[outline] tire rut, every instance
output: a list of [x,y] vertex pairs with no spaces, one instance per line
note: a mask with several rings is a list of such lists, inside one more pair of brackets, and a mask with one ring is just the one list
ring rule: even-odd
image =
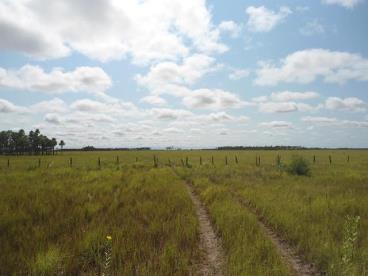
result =
[[195,207],[197,216],[199,221],[200,233],[200,249],[204,254],[203,259],[202,257],[198,266],[197,275],[206,275],[220,276],[224,275],[223,272],[224,256],[221,245],[221,241],[217,236],[213,228],[208,214],[206,210],[201,201],[194,191],[192,186],[190,183],[186,182],[187,189],[191,199]]
[[252,206],[250,204],[248,201],[238,196],[233,193],[233,194],[241,205],[255,215],[262,230],[267,238],[273,243],[282,259],[289,267],[295,275],[305,276],[318,275],[325,275],[318,271],[314,264],[304,261],[302,257],[296,253],[296,251],[283,239],[272,229],[264,218],[260,215],[258,210]]

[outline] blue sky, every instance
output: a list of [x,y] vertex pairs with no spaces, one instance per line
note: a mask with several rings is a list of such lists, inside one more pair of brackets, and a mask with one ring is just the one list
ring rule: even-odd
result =
[[91,145],[101,147],[130,147],[149,146],[155,148],[170,146],[197,148],[230,145],[294,145],[328,147],[368,147],[368,42],[366,30],[368,14],[368,3],[364,0],[262,1],[230,1],[178,0],[98,0],[88,1],[0,0],[0,130],[39,128],[45,134],[65,141],[68,147]]

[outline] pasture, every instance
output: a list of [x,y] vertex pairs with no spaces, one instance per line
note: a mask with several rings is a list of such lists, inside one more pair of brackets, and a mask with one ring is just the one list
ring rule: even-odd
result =
[[[196,275],[206,270],[206,259],[211,250],[203,244],[203,232],[197,206],[193,202],[192,192],[206,211],[211,226],[220,245],[221,256],[218,261],[222,271],[216,275],[304,275],[302,269],[290,265],[290,259],[299,258],[302,263],[312,265],[309,272],[332,275],[368,275],[368,150],[232,151],[194,150],[190,151],[138,151],[62,152],[55,155],[35,156],[0,156],[0,275]],[[290,175],[288,169],[294,155],[302,156],[309,164],[310,176]],[[284,256],[277,243],[293,251],[293,256]]]

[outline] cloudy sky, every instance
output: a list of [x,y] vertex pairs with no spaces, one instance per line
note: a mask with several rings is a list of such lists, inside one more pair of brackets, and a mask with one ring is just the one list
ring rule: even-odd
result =
[[149,146],[155,148],[167,146],[194,147],[209,147],[229,145],[291,145],[337,147],[368,147],[368,0],[271,0],[267,1],[179,0],[71,0],[56,1],[35,0],[0,0],[0,130],[38,129],[47,135],[65,140],[68,147],[91,145],[102,147],[126,147]]

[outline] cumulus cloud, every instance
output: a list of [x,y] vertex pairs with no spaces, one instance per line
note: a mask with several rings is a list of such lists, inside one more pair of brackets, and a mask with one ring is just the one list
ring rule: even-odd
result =
[[315,92],[310,91],[306,92],[297,92],[287,91],[284,91],[280,92],[273,92],[270,97],[273,101],[283,102],[290,101],[306,100],[316,98],[320,97],[319,96],[319,94]]
[[340,127],[355,128],[363,128],[368,127],[368,121],[364,121],[344,120],[338,120],[337,118],[329,117],[314,117],[308,116],[302,118],[302,121],[310,124],[322,126]]
[[15,105],[7,100],[3,99],[0,99],[0,113],[20,113],[27,112],[27,108]]
[[174,120],[186,118],[190,117],[194,114],[189,111],[180,109],[159,108],[158,108],[153,108],[150,112],[156,119],[161,120]]
[[238,108],[244,106],[246,103],[241,100],[235,95],[229,92],[217,89],[213,90],[207,89],[200,89],[192,91],[183,98],[183,102],[186,107],[194,109],[212,109],[217,110],[215,109]]
[[257,7],[251,6],[246,9],[247,16],[249,16],[247,24],[248,29],[253,32],[267,32],[272,30],[276,26],[282,22],[288,15],[293,12],[287,7],[281,7],[278,12],[270,10],[263,6]]
[[229,79],[233,80],[237,80],[248,77],[250,73],[251,72],[247,69],[232,69],[230,74],[229,75]]
[[223,21],[219,24],[218,28],[220,31],[221,32],[228,32],[231,36],[231,37],[235,38],[239,36],[241,30],[241,26],[240,26],[233,21]]
[[50,114],[46,114],[44,120],[45,118],[45,121],[51,124],[53,124],[57,125],[61,124],[61,119],[59,115],[58,114],[48,113]]
[[17,70],[7,70],[0,67],[0,87],[4,87],[32,91],[38,91],[51,94],[58,94],[66,92],[80,92],[82,91],[94,93],[102,93],[111,87],[112,82],[109,76],[99,67],[78,67],[73,71],[66,72],[60,68],[54,68],[49,72],[45,72],[40,66],[26,65]]
[[311,105],[303,103],[289,102],[263,102],[259,104],[259,110],[260,112],[269,113],[284,113],[291,112],[300,111],[304,112],[313,110],[315,108],[311,106]]
[[284,129],[288,129],[293,128],[293,127],[292,123],[284,121],[272,121],[270,122],[265,122],[258,124],[262,127],[269,128]]
[[360,99],[353,97],[346,98],[344,99],[336,97],[330,97],[326,100],[325,104],[326,108],[332,110],[343,110],[358,111],[362,111],[366,110],[367,106],[365,102]]
[[317,34],[322,34],[326,31],[325,30],[324,26],[320,23],[318,19],[313,19],[313,20],[308,22],[301,28],[299,30],[300,33],[305,36],[311,36]]
[[54,99],[43,101],[37,103],[30,106],[30,108],[33,112],[40,113],[64,113],[68,111],[68,107],[66,103],[62,100],[58,98],[54,98]]
[[136,78],[138,84],[147,88],[151,91],[156,93],[166,88],[168,84],[192,84],[201,78],[207,73],[216,70],[215,59],[206,55],[200,54],[195,54],[188,57],[183,60],[182,64],[178,65],[177,63],[173,62],[162,62],[154,65],[150,68],[149,72],[145,75],[137,75]]
[[353,8],[360,3],[364,1],[361,0],[322,0],[323,3],[332,5],[334,4],[339,5],[343,7],[352,9]]
[[368,60],[357,54],[353,54],[345,52],[332,51],[324,49],[308,49],[306,50],[298,51],[289,55],[284,60],[282,58],[280,68],[271,62],[260,62],[260,67],[256,72],[257,76],[255,83],[258,85],[275,85],[281,82],[285,82],[290,83],[294,82],[299,83],[310,83],[314,81],[320,76],[325,82],[342,84],[350,80],[367,81],[368,79]]
[[162,106],[166,105],[167,103],[167,101],[161,97],[160,97],[156,95],[149,95],[151,96],[147,96],[141,99],[140,101],[151,105]]
[[46,6],[43,0],[25,1],[7,1],[0,2],[0,47],[4,49],[19,51],[32,56],[44,58],[64,57],[72,51],[77,51],[89,57],[103,61],[131,56],[135,63],[145,63],[150,61],[167,59],[174,60],[187,54],[192,47],[202,52],[210,53],[227,51],[227,47],[219,41],[220,32],[212,22],[211,13],[207,8],[205,0],[191,0],[187,1],[173,0],[154,0],[142,1],[138,0],[118,1],[80,1],[68,0],[60,2],[48,2]]

